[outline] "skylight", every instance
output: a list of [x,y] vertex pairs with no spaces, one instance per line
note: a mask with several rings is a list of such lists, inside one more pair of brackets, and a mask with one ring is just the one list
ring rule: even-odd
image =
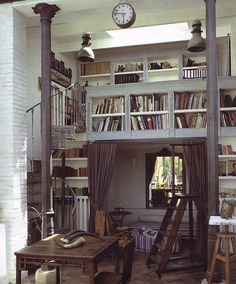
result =
[[119,43],[119,45],[133,45],[140,44],[155,43],[172,42],[176,41],[189,40],[191,37],[191,32],[187,23],[188,22],[182,23],[168,24],[164,25],[152,26],[133,28],[114,30],[106,31],[113,39],[113,44]]

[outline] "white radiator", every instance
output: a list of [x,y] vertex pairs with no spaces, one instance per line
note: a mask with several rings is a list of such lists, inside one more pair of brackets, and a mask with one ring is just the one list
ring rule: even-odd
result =
[[74,215],[75,226],[73,226],[77,229],[80,229],[86,231],[88,231],[88,226],[90,210],[90,205],[88,196],[78,196],[77,198],[77,202],[73,213]]
[[70,230],[77,229],[88,231],[88,226],[90,211],[90,204],[88,196],[67,196],[66,198],[65,196],[64,215],[64,222],[62,225],[62,215],[63,217],[62,211],[61,198],[59,197],[54,197],[55,220],[55,229],[57,229],[66,228]]

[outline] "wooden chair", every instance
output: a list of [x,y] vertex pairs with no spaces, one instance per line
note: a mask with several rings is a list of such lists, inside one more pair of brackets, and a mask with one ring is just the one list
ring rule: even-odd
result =
[[103,271],[97,274],[95,278],[95,284],[124,284],[129,283],[131,279],[132,269],[133,255],[134,251],[135,241],[134,237],[132,237],[124,244],[123,251],[123,272],[119,273]]

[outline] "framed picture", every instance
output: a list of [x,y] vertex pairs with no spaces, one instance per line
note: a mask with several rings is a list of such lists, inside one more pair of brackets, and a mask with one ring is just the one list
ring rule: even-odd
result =
[[228,175],[231,176],[236,176],[236,160],[229,160],[228,163]]
[[219,176],[226,176],[226,172],[227,166],[226,161],[219,161]]

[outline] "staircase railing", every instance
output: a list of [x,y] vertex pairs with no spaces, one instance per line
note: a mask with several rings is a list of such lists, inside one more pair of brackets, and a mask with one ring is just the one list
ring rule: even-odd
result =
[[[85,116],[86,118],[85,109],[85,98],[86,92],[84,88],[77,83],[74,83],[67,88],[61,90],[57,85],[52,85],[51,100],[51,111],[52,133],[52,149],[63,148],[67,148],[67,143],[64,142],[70,139],[75,139],[75,133],[85,132]],[[31,114],[31,144],[30,155],[26,158],[29,162],[30,166],[30,170],[34,175],[35,146],[34,148],[35,140],[35,131],[39,131],[40,134],[40,123],[38,129],[35,128],[35,120],[38,119],[40,120],[40,114],[39,117],[35,117],[35,109],[41,107],[41,102],[38,103],[29,108],[26,112],[27,114]],[[71,202],[75,205],[71,209],[73,224],[68,224],[69,229],[79,225],[80,227],[80,222],[78,218],[78,205],[80,201],[78,196],[75,195],[69,185],[63,180],[67,188],[71,191],[70,200],[71,198],[75,201]],[[86,222],[83,228],[87,228]],[[85,207],[86,213],[87,211],[87,207]],[[33,183],[30,185],[33,187]],[[60,215],[61,213],[56,212]],[[86,200],[86,205],[88,202]]]
[[[73,83],[68,88],[60,89],[57,85],[52,85],[51,106],[52,135],[52,149],[61,148],[66,148],[65,140],[70,139],[74,139],[76,133],[86,132],[86,113],[85,100],[86,92],[84,88],[77,83]],[[34,128],[34,119],[35,109],[41,106],[41,102],[38,103],[29,108],[26,112],[31,114],[31,157],[27,157],[32,161],[34,160],[34,142],[35,137]]]

